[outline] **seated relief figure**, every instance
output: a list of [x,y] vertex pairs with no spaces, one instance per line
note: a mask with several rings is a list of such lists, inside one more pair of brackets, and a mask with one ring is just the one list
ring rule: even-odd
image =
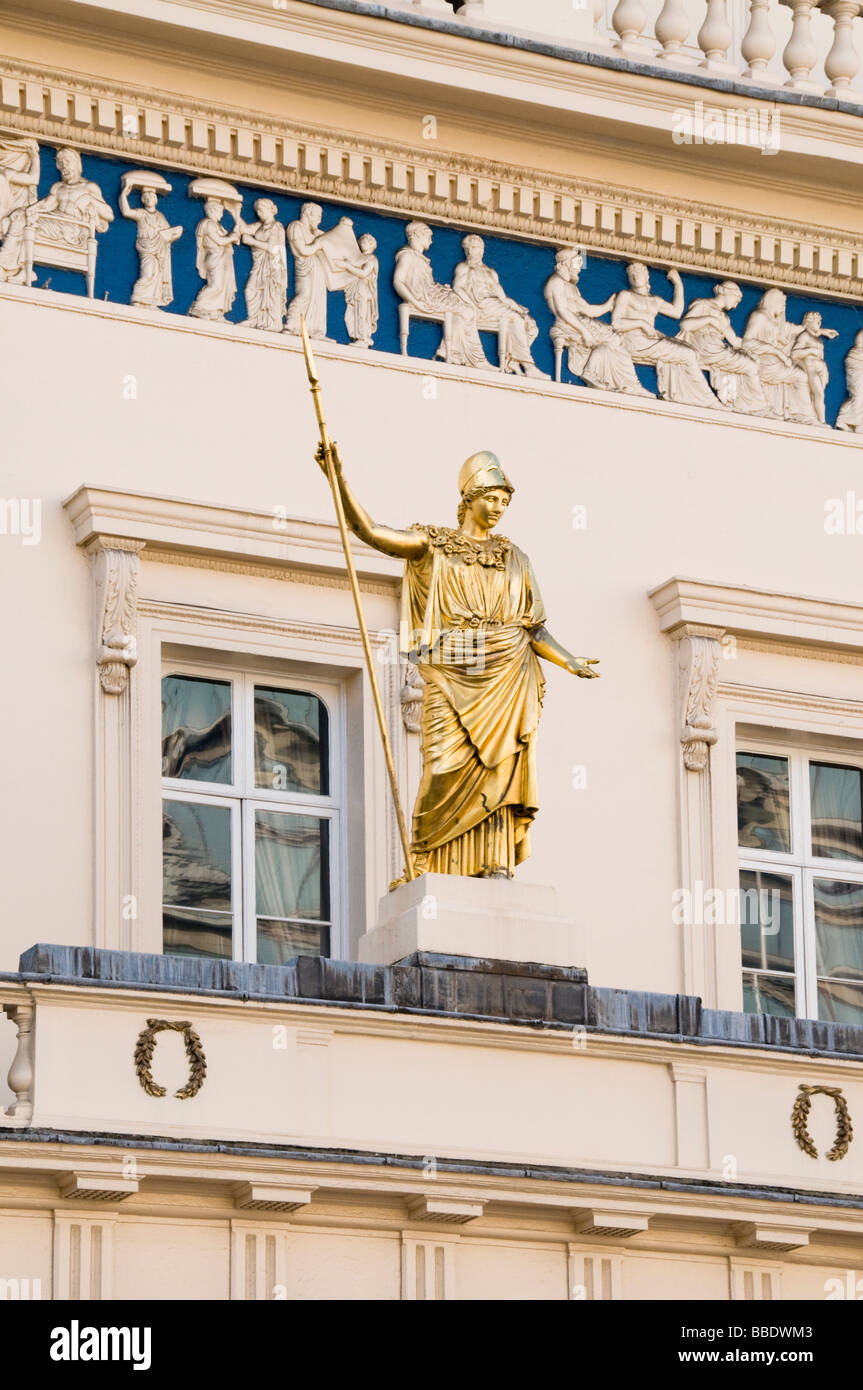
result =
[[620,337],[610,325],[597,321],[614,307],[615,295],[598,305],[589,304],[582,296],[577,283],[583,266],[584,254],[580,248],[567,248],[557,252],[554,272],[544,287],[544,298],[555,319],[549,333],[555,350],[556,380],[560,380],[560,368],[563,349],[568,349],[567,363],[571,373],[594,387],[636,395],[654,397],[639,381],[631,358]]
[[730,281],[724,281],[714,287],[714,299],[697,299],[692,302],[682,318],[678,339],[691,345],[696,352],[701,367],[707,371],[710,383],[722,404],[739,412],[757,416],[767,416],[770,408],[760,380],[756,358],[742,348],[742,340],[734,333],[728,313],[741,303],[742,293],[738,285]]
[[[423,317],[431,318],[443,324],[443,337],[434,356],[453,364],[477,367],[490,367],[479,337],[476,308],[449,286],[435,282],[430,259],[426,254],[432,242],[432,231],[424,222],[412,221],[406,227],[407,245],[397,251],[393,282],[395,290],[403,303]],[[402,351],[407,351],[407,334],[402,330]]]
[[46,197],[31,204],[24,210],[24,283],[33,283],[33,263],[66,266],[86,272],[88,295],[93,296],[96,262],[96,235],[105,232],[115,217],[98,185],[83,177],[81,157],[75,149],[61,148],[56,155],[56,166],[62,178],[54,183]]
[[768,416],[798,423],[817,423],[806,371],[792,361],[791,352],[796,335],[800,332],[800,325],[789,324],[785,318],[786,297],[781,290],[774,288],[766,291],[748,318],[742,341],[744,349],[756,358],[760,378],[768,404]]
[[26,221],[28,225],[38,224],[39,235],[44,239],[77,245],[86,240],[90,224],[95,224],[95,232],[104,232],[114,219],[113,211],[106,202],[97,184],[83,178],[81,157],[76,149],[62,148],[56,153],[56,166],[62,178],[54,183],[46,197],[32,204],[26,211]]
[[484,241],[478,234],[469,234],[461,241],[467,260],[456,265],[452,286],[456,293],[475,309],[479,328],[496,330],[498,337],[499,365],[501,372],[548,379],[548,375],[536,366],[531,355],[531,346],[538,334],[538,328],[529,311],[505,294],[496,271],[484,264]]
[[36,201],[40,169],[39,146],[35,139],[12,139],[0,138],[0,243],[0,282],[23,283],[25,276],[23,258],[23,247],[26,209]]
[[848,394],[838,413],[835,427],[840,430],[852,432],[863,432],[863,329],[857,333],[854,342],[845,359],[845,375]]
[[618,292],[615,297],[611,320],[612,326],[620,335],[633,362],[655,366],[659,393],[662,398],[683,404],[717,408],[720,404],[705,380],[694,348],[685,343],[656,332],[655,323],[656,316],[681,318],[684,307],[684,291],[679,273],[673,269],[666,273],[675,290],[671,302],[651,293],[648,268],[643,264],[635,263],[627,267],[630,289]]
[[[595,658],[576,658],[547,632],[545,612],[528,557],[509,540],[492,534],[514,491],[494,454],[484,451],[469,457],[459,473],[458,528],[418,525],[402,530],[375,523],[354,496],[345,479],[336,448],[333,462],[349,526],[365,543],[406,562],[402,593],[401,642],[404,654],[417,665],[423,680],[420,722],[423,771],[414,812],[412,850],[416,871],[508,879],[529,853],[529,828],[537,810],[535,744],[544,682],[538,658],[543,657],[579,677],[596,677]],[[317,461],[325,468],[320,447]]]

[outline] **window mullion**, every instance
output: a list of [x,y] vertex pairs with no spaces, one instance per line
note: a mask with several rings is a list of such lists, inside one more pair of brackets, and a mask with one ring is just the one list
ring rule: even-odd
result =
[[257,961],[256,936],[256,901],[255,825],[254,804],[245,798],[242,803],[243,835],[243,856],[244,876],[242,902],[242,926],[243,959],[252,962]]
[[807,1017],[818,1018],[818,1002],[814,897],[813,881],[815,876],[811,869],[805,868],[802,873],[803,914],[804,930],[804,952],[803,961],[806,986],[805,1002],[805,1013]]
[[242,835],[242,801],[234,797],[231,803],[231,894],[233,929],[232,938],[234,959],[242,959],[242,889],[243,879],[242,868],[243,858]]

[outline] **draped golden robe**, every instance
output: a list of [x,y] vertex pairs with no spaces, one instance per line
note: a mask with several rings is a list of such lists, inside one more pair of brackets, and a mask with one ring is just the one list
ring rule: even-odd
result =
[[417,870],[474,876],[486,873],[509,873],[530,854],[528,829],[537,809],[535,742],[544,685],[540,664],[531,646],[531,630],[545,621],[544,608],[527,555],[502,536],[478,542],[450,528],[423,527],[431,542],[421,561],[407,561],[402,596],[402,648],[417,665],[425,683],[421,717],[423,772],[413,817],[413,847]]

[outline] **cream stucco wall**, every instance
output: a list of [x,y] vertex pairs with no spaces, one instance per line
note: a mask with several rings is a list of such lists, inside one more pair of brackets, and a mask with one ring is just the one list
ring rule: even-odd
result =
[[[464,456],[478,448],[495,448],[518,487],[504,529],[532,556],[555,634],[580,654],[602,657],[603,681],[587,686],[550,667],[538,756],[542,805],[523,879],[555,884],[569,914],[587,923],[592,982],[669,991],[684,988],[679,932],[671,922],[672,894],[681,881],[675,833],[678,729],[670,649],[646,594],[671,574],[849,601],[858,595],[859,537],[824,534],[824,502],[858,487],[861,447],[852,438],[649,402],[643,405],[575,388],[497,380],[487,375],[324,349],[320,357],[330,425],[343,450],[348,476],[373,516],[400,526],[417,519],[451,523],[457,498],[454,476]],[[62,312],[9,289],[2,303],[5,331],[14,348],[4,369],[6,495],[41,497],[44,534],[38,547],[6,535],[0,548],[5,585],[19,597],[5,612],[6,642],[17,654],[3,691],[7,721],[21,733],[7,749],[6,845],[20,872],[6,881],[5,967],[36,939],[85,943],[90,937],[92,663],[88,571],[60,503],[83,482],[330,520],[327,488],[313,462],[314,422],[297,346],[283,339],[255,346],[227,326],[199,332],[154,325],[152,313]],[[207,608],[351,625],[348,592],[190,568],[147,564],[145,551],[141,595]],[[723,680],[855,698],[858,666],[742,651],[722,667]],[[396,599],[367,597],[368,620],[376,628],[396,627]],[[46,846],[63,896],[62,912],[42,888]],[[587,529],[573,529],[573,507],[587,507]],[[584,765],[588,786],[575,790],[572,770]],[[373,886],[385,892],[385,866]]]

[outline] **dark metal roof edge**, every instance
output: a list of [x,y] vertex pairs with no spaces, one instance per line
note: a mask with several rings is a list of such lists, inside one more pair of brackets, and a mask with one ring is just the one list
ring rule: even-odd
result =
[[[213,998],[242,1003],[294,1005],[442,1019],[468,1023],[488,1023],[570,1034],[574,1032],[609,1038],[633,1038],[651,1042],[751,1050],[801,1057],[862,1062],[863,1053],[723,1036],[660,1031],[616,1025],[465,1012],[389,1002],[381,1002],[219,989],[189,985],[106,979],[25,971],[0,973],[0,983],[54,985],[127,991],[145,994],[166,994],[202,998]],[[628,990],[609,990],[600,992],[628,994]],[[599,988],[584,984],[587,992]]]

